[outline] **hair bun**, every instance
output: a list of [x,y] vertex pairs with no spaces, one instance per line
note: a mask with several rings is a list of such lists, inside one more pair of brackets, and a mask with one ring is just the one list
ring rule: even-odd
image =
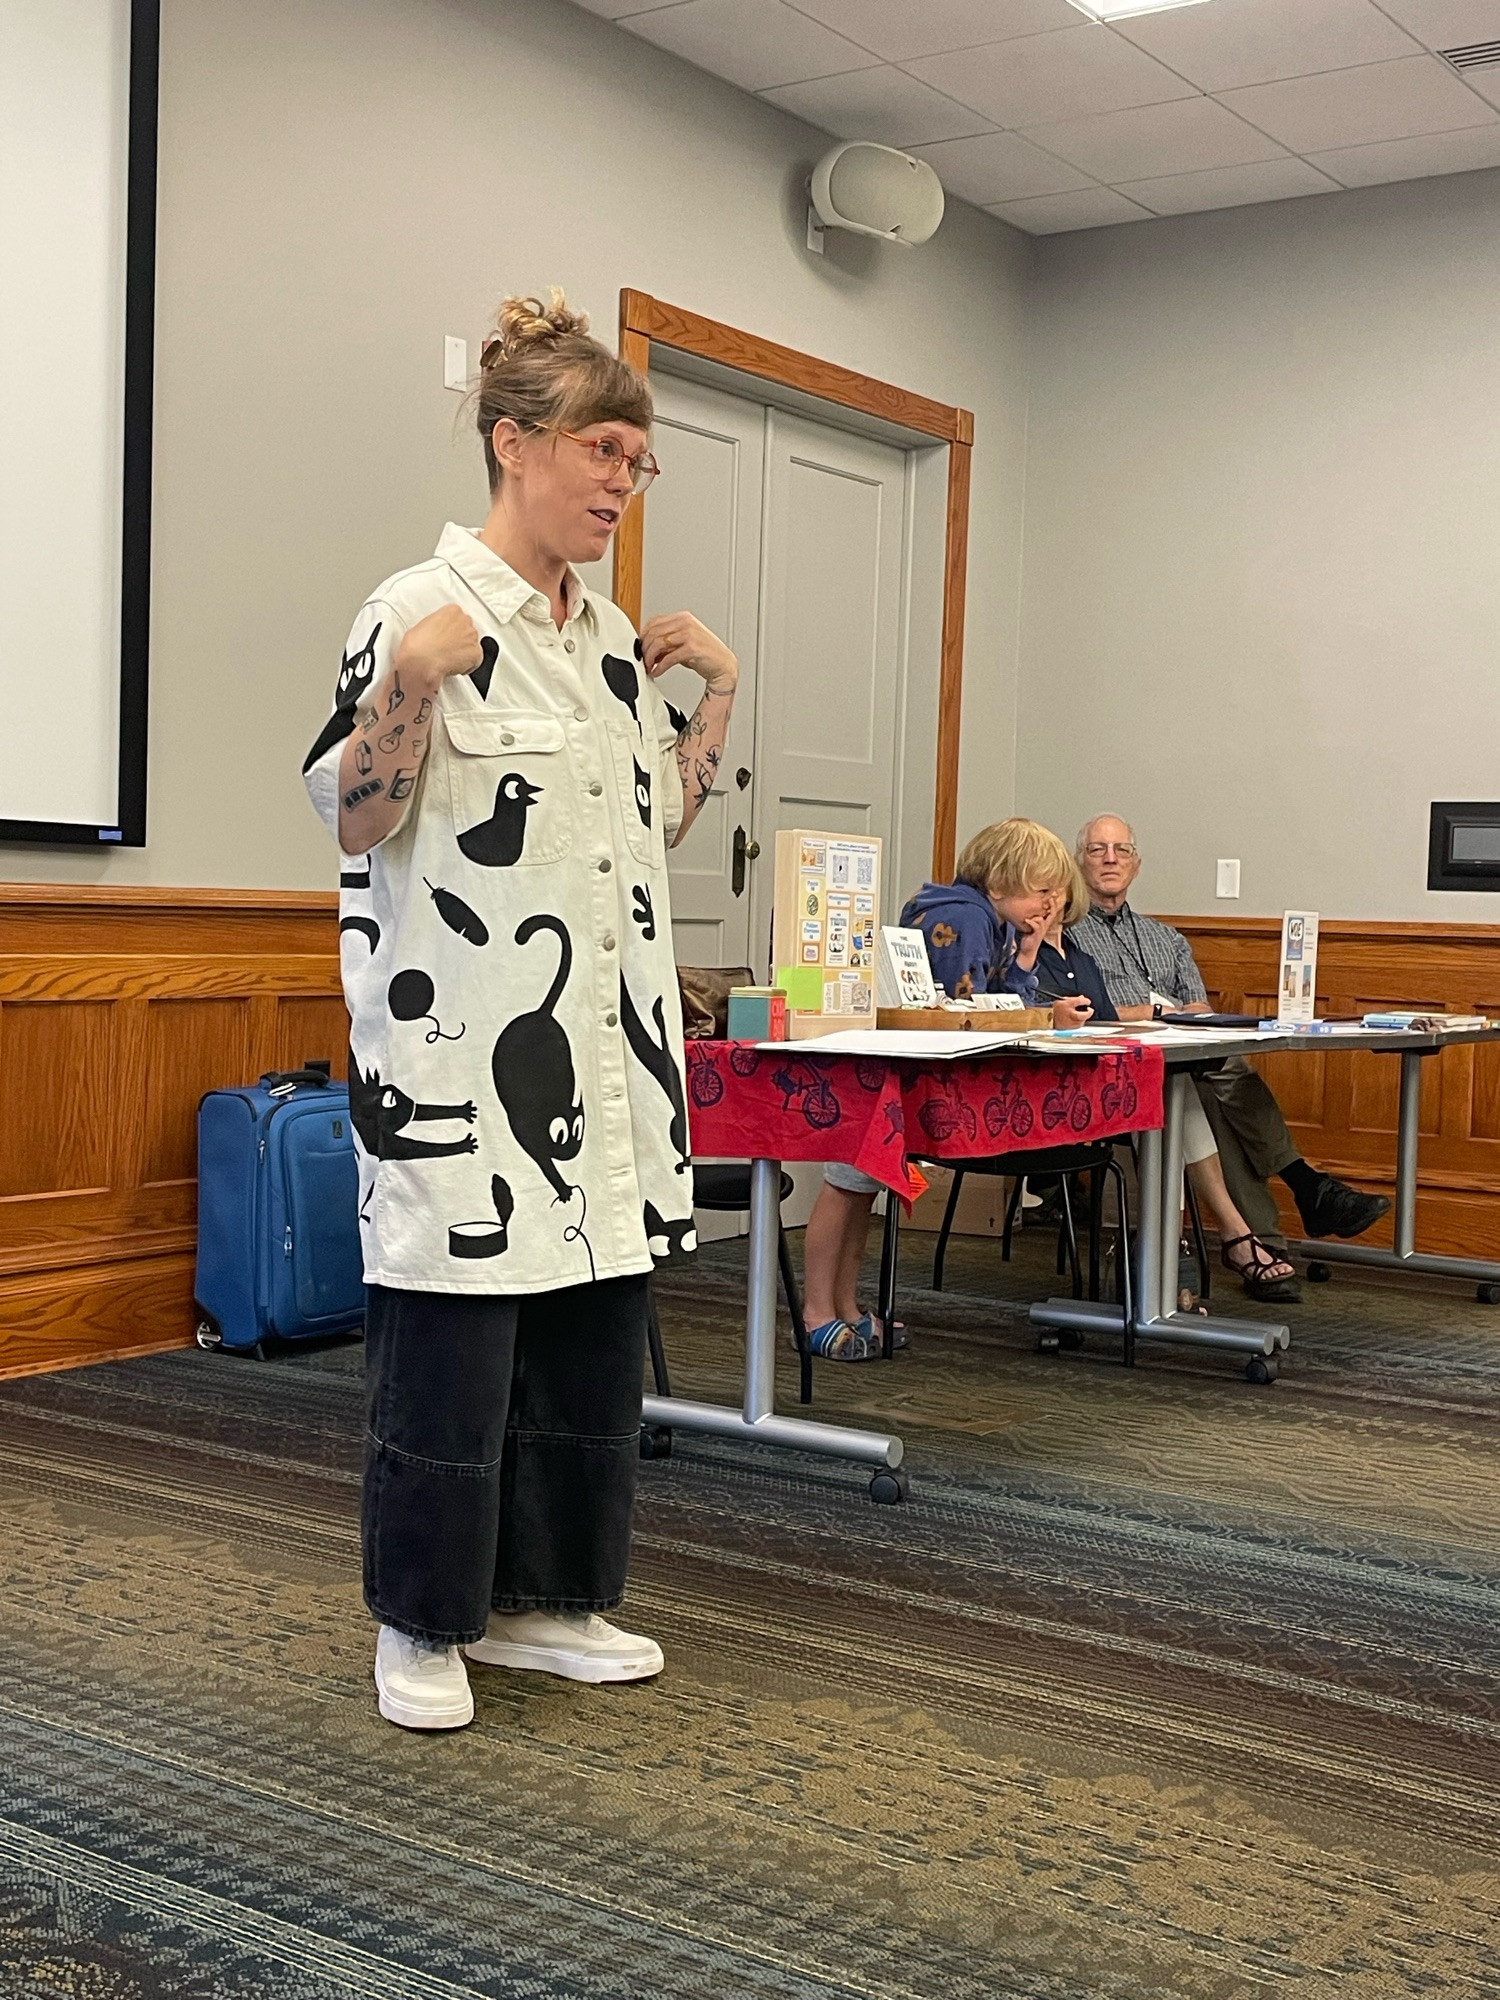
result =
[[497,310],[494,329],[487,337],[481,349],[481,368],[490,368],[529,349],[548,346],[568,336],[588,332],[588,315],[569,308],[561,289],[550,288],[546,303],[534,296],[512,296],[505,299]]

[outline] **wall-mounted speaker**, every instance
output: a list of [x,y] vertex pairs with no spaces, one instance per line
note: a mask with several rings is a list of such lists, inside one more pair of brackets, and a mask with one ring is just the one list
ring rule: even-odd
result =
[[853,141],[834,147],[816,164],[809,191],[814,210],[822,225],[908,245],[923,243],[933,235],[943,219],[945,198],[938,176],[925,161],[873,142]]

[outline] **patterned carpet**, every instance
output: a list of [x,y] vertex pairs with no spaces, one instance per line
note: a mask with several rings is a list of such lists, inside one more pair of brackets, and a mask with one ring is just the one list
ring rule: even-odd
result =
[[[453,1738],[413,1738],[378,1721],[356,1571],[359,1349],[349,1344],[260,1364],[192,1353],[0,1385],[0,1500],[6,1539],[0,1626],[0,1994],[62,2000],[329,2000],[338,1995],[929,2000],[1378,2000],[1500,1997],[1500,1316],[1460,1290],[1338,1279],[1307,1294],[1279,1384],[1253,1390],[1228,1360],[1151,1351],[1131,1376],[1106,1351],[1037,1355],[1023,1302],[1052,1288],[1043,1242],[1029,1234],[1009,1270],[988,1242],[956,1245],[945,1295],[922,1290],[922,1239],[908,1237],[903,1300],[914,1346],[888,1366],[819,1367],[817,1413],[900,1428],[914,1481],[907,1507],[873,1508],[857,1468],[680,1437],[671,1460],[644,1466],[631,1615],[664,1640],[669,1672],[655,1686],[593,1691],[479,1668],[477,1726]],[[742,1263],[733,1243],[666,1278],[660,1302],[680,1390],[733,1397]]]

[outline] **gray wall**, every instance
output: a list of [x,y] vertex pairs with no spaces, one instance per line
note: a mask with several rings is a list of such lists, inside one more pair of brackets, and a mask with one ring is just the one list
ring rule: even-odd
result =
[[1010,798],[1024,421],[1022,325],[1026,244],[1000,223],[958,204],[931,246],[911,253],[849,239],[820,261],[805,253],[805,176],[826,138],[558,0],[166,0],[163,45],[150,846],[107,856],[0,850],[0,872],[13,878],[296,887],[331,883],[335,857],[300,788],[299,761],[325,715],[343,639],[364,593],[391,570],[429,554],[444,519],[482,516],[483,480],[471,434],[453,435],[458,398],[440,387],[443,333],[478,335],[502,292],[561,282],[612,340],[620,287],[633,286],[976,412],[963,810],[965,831]]
[[[1037,245],[1032,339],[1017,805],[1070,834],[1087,813],[1112,808],[1134,821],[1146,852],[1143,907],[1253,914],[1304,906],[1338,917],[1500,921],[1497,898],[1425,891],[1427,811],[1432,798],[1500,798],[1500,173],[1482,173],[1055,238]],[[1215,902],[1215,858],[1243,860],[1243,899]]]

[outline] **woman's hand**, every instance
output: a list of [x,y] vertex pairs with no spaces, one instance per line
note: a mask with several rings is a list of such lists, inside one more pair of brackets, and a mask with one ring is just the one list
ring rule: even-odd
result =
[[471,672],[481,664],[482,654],[477,629],[472,619],[456,605],[447,604],[415,623],[406,633],[394,655],[393,670],[427,693],[434,693],[448,677]]
[[1091,1019],[1094,1011],[1091,1001],[1084,995],[1074,995],[1055,1000],[1052,1006],[1053,1028],[1070,1028],[1083,1026]]
[[647,621],[640,633],[640,655],[649,675],[655,679],[674,665],[682,665],[701,676],[709,693],[731,694],[737,685],[738,663],[732,651],[691,613],[662,614]]

